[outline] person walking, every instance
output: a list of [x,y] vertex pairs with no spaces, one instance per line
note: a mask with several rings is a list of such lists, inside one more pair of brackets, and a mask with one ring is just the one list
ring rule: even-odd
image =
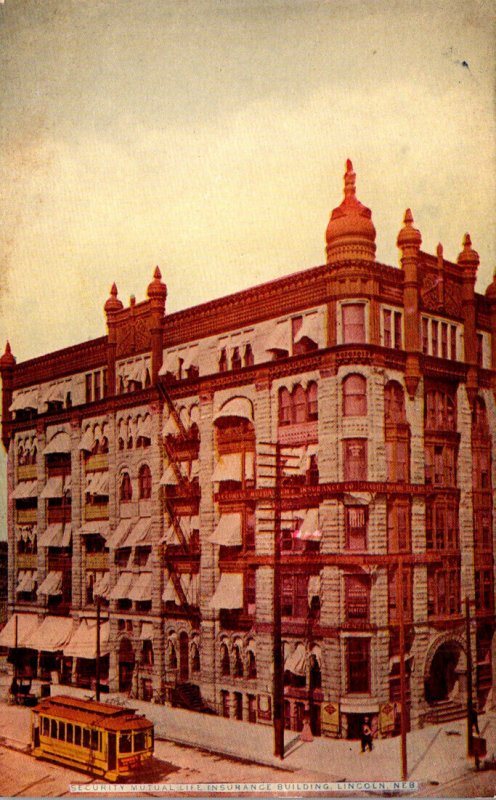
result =
[[370,722],[369,717],[365,717],[362,725],[361,732],[361,752],[366,752],[364,751],[368,748],[371,752],[373,748],[373,739],[372,730],[370,726]]

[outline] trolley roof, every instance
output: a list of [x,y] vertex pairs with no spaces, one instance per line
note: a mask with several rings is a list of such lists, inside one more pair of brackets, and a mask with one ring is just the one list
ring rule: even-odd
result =
[[139,730],[153,727],[153,723],[141,715],[137,715],[134,709],[123,708],[107,703],[103,703],[61,695],[43,699],[33,710],[37,713],[41,713],[75,723],[88,725],[114,731],[125,730]]

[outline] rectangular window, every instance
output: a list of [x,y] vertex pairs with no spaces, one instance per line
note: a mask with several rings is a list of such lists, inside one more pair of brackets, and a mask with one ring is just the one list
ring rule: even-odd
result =
[[457,359],[457,331],[456,326],[452,325],[450,327],[450,357],[453,361]]
[[74,744],[78,746],[81,746],[81,727],[77,725],[76,724],[75,729]]
[[95,750],[99,750],[99,732],[96,730],[92,729],[91,732],[91,749]]
[[367,509],[363,506],[346,506],[345,511],[346,547],[351,550],[364,551],[367,547]]
[[90,749],[90,730],[87,728],[83,728],[83,747]]
[[69,723],[67,723],[67,731],[66,740],[67,742],[72,744],[73,742],[73,724]]
[[103,371],[102,392],[102,397],[107,397],[108,395],[108,369],[104,367]]
[[477,332],[477,364],[479,367],[483,367],[483,351],[484,339],[483,334]]
[[[399,618],[399,607],[400,593],[399,572],[395,569],[389,572],[388,581],[388,596],[389,618],[389,622],[397,622]],[[412,573],[410,568],[404,568],[402,572],[403,576],[402,598],[403,600],[403,613],[405,618],[411,619],[412,613]]]
[[281,613],[283,617],[306,618],[308,615],[308,575],[282,575],[281,598]]
[[363,343],[366,341],[365,322],[365,305],[362,303],[356,303],[352,304],[346,304],[342,306],[343,343]]
[[57,737],[57,721],[51,718],[50,723],[50,735],[52,739],[56,739]]
[[370,583],[368,578],[357,575],[345,576],[345,613],[347,622],[354,622],[365,623],[369,621],[370,593]]
[[92,379],[93,377],[91,373],[85,375],[85,402],[88,403],[92,401]]
[[368,693],[370,690],[369,665],[370,659],[370,640],[367,638],[349,638],[347,642],[348,691],[350,693]]
[[428,333],[429,329],[429,322],[428,318],[422,317],[422,352],[427,355],[429,351],[429,337]]
[[367,439],[349,439],[343,441],[344,459],[344,481],[366,481],[368,473],[367,466]]
[[50,726],[49,725],[49,719],[46,717],[41,717],[41,719],[42,735],[49,737],[49,730]]
[[387,512],[388,550],[391,553],[404,551],[410,549],[410,505],[408,501],[395,500],[388,503]]
[[402,349],[402,316],[401,312],[394,312],[394,345],[395,349]]
[[392,348],[392,312],[387,309],[383,309],[383,342],[385,347]]
[[101,396],[101,375],[100,371],[98,371],[94,373],[94,400],[96,401],[100,400]]
[[431,343],[432,347],[431,354],[437,357],[438,355],[438,329],[439,325],[438,321],[432,319],[431,324]]
[[58,739],[61,741],[65,741],[65,724],[63,721],[59,721],[58,735]]
[[441,357],[447,359],[448,357],[448,327],[447,323],[442,322],[441,325]]

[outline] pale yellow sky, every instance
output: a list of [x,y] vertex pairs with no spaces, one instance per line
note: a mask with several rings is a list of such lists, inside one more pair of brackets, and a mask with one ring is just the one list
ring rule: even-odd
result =
[[0,299],[0,346],[8,337],[18,361],[105,333],[102,308],[114,279],[125,303],[131,293],[142,299],[155,265],[160,265],[169,290],[168,309],[176,310],[324,261],[324,235],[330,210],[340,203],[345,159],[351,157],[357,173],[359,198],[372,209],[377,235],[377,260],[397,265],[396,237],[406,206],[410,206],[429,252],[442,240],[447,258],[455,259],[467,230],[481,256],[479,290],[485,290],[496,262],[495,226],[494,3],[490,0],[323,2],[310,0],[7,0],[0,7],[0,258],[2,281]]

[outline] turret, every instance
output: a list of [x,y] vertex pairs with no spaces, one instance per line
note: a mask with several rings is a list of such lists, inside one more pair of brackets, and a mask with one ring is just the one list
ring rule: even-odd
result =
[[405,346],[407,354],[405,382],[410,399],[414,398],[420,379],[420,324],[418,271],[420,248],[422,240],[420,231],[413,226],[413,216],[411,210],[407,208],[404,218],[404,225],[397,236],[397,246],[402,251],[401,264],[404,274],[404,290],[403,294],[404,304]]
[[492,378],[492,387],[496,402],[496,269],[493,274],[492,282],[487,289],[485,295],[490,308],[491,340],[491,370],[493,371]]
[[477,348],[475,288],[478,267],[480,262],[478,253],[472,247],[470,235],[466,233],[463,240],[463,249],[458,256],[457,263],[463,269],[462,284],[462,295],[464,326],[464,338],[465,360],[468,365],[467,376],[467,394],[471,408],[478,391]]
[[162,276],[159,267],[157,266],[154,273],[152,282],[148,286],[147,293],[151,307],[151,326],[150,330],[151,336],[151,377],[152,383],[156,382],[158,378],[158,374],[163,362],[163,331],[166,299],[167,295],[167,286],[161,281]]
[[359,260],[374,262],[376,249],[375,242],[376,231],[371,218],[371,211],[356,198],[356,177],[351,160],[346,161],[346,171],[344,177],[344,198],[341,204],[336,208],[332,212],[326,233],[326,247],[327,263],[331,265],[344,260]]
[[114,281],[110,291],[110,295],[105,304],[104,309],[106,315],[108,336],[107,347],[107,380],[108,392],[110,396],[114,395],[116,391],[116,316],[122,310],[123,306],[122,302],[118,299],[118,290]]
[[11,351],[10,343],[7,341],[4,353],[0,359],[0,373],[2,380],[2,441],[6,450],[8,449],[9,439],[6,423],[11,419],[10,407],[12,403],[13,389],[13,380],[16,361]]

